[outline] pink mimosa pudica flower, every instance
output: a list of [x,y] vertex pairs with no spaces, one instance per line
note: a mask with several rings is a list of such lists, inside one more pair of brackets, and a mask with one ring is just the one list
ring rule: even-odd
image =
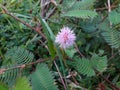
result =
[[55,39],[55,43],[59,44],[61,48],[65,49],[70,47],[75,43],[76,37],[73,31],[74,30],[72,30],[68,27],[63,27],[57,35]]

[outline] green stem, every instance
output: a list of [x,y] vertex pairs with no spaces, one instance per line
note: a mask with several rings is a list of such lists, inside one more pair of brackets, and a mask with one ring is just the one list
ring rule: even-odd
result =
[[[55,45],[55,47],[57,49],[56,51],[60,60],[60,64],[62,68],[62,73],[64,78],[65,77],[65,68],[64,68],[64,65],[62,61],[65,59],[63,57],[62,54],[61,54],[62,52],[60,51],[60,49]],[[65,83],[67,87],[67,83],[65,79]],[[66,87],[66,88],[68,88]]]

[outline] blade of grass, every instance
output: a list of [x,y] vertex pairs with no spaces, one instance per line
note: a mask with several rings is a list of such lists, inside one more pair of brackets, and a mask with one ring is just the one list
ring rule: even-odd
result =
[[[40,21],[43,27],[45,34],[46,32],[46,38],[47,36],[48,40],[50,39],[53,43],[55,49],[52,50],[56,50],[55,51],[57,54],[60,60],[60,62],[62,69],[62,73],[65,78],[65,70],[64,65],[62,61],[63,61],[63,57],[61,53],[59,48],[57,46],[55,42],[54,44],[55,36],[54,34],[45,20],[40,17],[42,16],[39,16]],[[52,47],[52,46],[51,45],[51,47]],[[50,52],[51,52],[51,51],[50,50]]]

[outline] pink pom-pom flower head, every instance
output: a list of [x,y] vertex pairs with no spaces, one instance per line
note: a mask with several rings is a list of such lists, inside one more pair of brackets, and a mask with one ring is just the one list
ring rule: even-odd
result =
[[65,49],[71,47],[75,42],[76,37],[73,31],[68,27],[63,27],[57,35],[55,39],[55,43],[59,44],[61,48]]

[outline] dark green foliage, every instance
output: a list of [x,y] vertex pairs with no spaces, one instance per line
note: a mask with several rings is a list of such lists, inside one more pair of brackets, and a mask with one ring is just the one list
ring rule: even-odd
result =
[[[32,31],[28,29],[25,29],[25,28],[22,24],[18,23],[12,19],[11,18],[9,19],[10,18],[4,19],[7,18],[3,15],[1,15],[2,18],[0,20],[3,19],[3,22],[4,22],[8,23],[4,25],[4,23],[3,26],[0,26],[0,46],[2,47],[0,47],[3,52],[4,50],[4,54],[6,50],[7,52],[7,49],[12,47],[22,45],[22,44],[25,45],[29,40],[30,42],[30,40],[34,35]],[[31,47],[33,46],[32,44]],[[25,33],[26,32],[28,33]],[[10,42],[7,42],[8,41]]]
[[33,88],[33,90],[58,90],[56,85],[55,84],[53,77],[47,66],[48,65],[42,64],[38,64],[36,70],[31,76],[31,81]]

